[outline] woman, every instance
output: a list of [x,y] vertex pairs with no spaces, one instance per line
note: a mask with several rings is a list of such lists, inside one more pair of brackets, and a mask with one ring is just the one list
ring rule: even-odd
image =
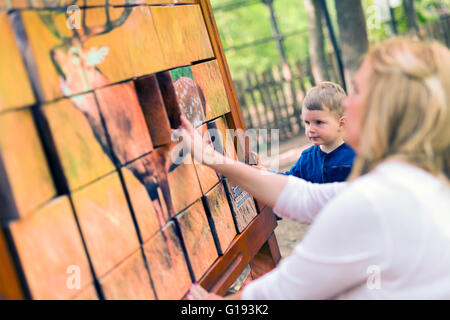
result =
[[[208,150],[204,162],[249,192],[256,198],[273,207],[275,212],[284,218],[312,224],[303,240],[296,245],[292,255],[284,259],[277,268],[249,284],[234,298],[255,299],[450,299],[450,125],[450,51],[439,43],[426,43],[398,38],[387,41],[369,51],[354,79],[354,90],[344,102],[347,118],[345,141],[358,153],[349,182],[320,185],[313,184],[294,177],[260,175],[258,169],[224,159],[222,155]],[[187,298],[221,298],[194,284]],[[187,143],[201,138],[187,121],[183,119]],[[203,156],[199,147],[192,147],[192,152],[199,162]]]

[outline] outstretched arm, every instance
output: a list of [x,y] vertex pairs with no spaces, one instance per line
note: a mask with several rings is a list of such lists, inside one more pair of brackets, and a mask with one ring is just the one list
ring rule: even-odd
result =
[[201,135],[197,132],[186,118],[182,116],[182,125],[184,129],[180,134],[183,138],[183,142],[190,150],[196,160],[207,165],[225,176],[235,184],[239,186],[248,192],[257,199],[270,207],[274,207],[276,202],[287,182],[287,176],[272,174],[266,172],[229,158],[215,151],[212,146],[203,143]]

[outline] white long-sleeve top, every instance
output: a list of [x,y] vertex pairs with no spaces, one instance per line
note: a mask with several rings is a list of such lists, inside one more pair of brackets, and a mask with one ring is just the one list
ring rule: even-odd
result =
[[450,189],[448,185],[421,169],[407,164],[391,161],[380,165],[370,173],[350,183],[313,184],[291,176],[277,201],[274,210],[279,216],[305,223],[312,223],[303,240],[295,246],[293,253],[281,261],[279,266],[262,277],[249,283],[242,291],[242,299],[450,299]]

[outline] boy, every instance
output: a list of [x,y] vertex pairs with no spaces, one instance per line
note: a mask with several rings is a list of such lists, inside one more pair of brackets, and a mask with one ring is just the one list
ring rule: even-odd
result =
[[314,183],[328,183],[332,182],[345,181],[350,173],[355,155],[354,151],[343,141],[344,109],[343,111],[342,102],[346,95],[343,89],[337,84],[330,82],[322,82],[309,90],[303,102],[302,113],[302,119],[305,125],[305,134],[314,145],[303,151],[300,157],[294,166],[288,171],[282,174],[295,176]]

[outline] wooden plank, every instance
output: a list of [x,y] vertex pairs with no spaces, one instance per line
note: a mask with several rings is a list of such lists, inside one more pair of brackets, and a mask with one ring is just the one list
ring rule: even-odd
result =
[[114,167],[111,157],[111,153],[106,137],[94,95],[91,93],[86,94],[73,97],[69,100],[65,99],[52,103],[43,106],[43,111],[48,122],[59,158],[61,162],[70,190],[75,190],[113,171]]
[[105,299],[112,300],[154,300],[155,296],[151,284],[148,271],[144,262],[141,249],[139,249],[114,269],[101,279],[99,280],[102,287]]
[[251,271],[251,276],[253,280],[254,280],[262,276],[276,267],[281,258],[276,237],[274,233],[272,234],[250,263]]
[[[126,189],[130,200],[143,242],[149,240],[165,223],[168,219],[167,208],[162,209],[161,204],[163,200],[158,198],[158,190],[159,186],[153,163],[153,158],[151,154],[146,157],[139,159],[125,167],[121,169]],[[140,175],[136,172],[135,167],[140,167],[147,170],[144,176]]]
[[224,83],[229,105],[235,122],[236,128],[240,128],[245,129],[245,124],[239,104],[233,83],[221,41],[219,33],[211,5],[209,0],[199,0],[200,6],[202,10],[203,16],[211,42],[212,47],[219,66],[221,76]]
[[186,294],[191,284],[191,280],[181,244],[179,239],[176,234],[174,222],[171,221],[159,232],[150,240],[146,243],[143,247],[148,264],[151,276],[158,300],[159,299],[165,300],[170,299],[180,299]]
[[16,269],[17,267],[13,260],[10,250],[5,237],[4,230],[0,228],[0,260],[2,264],[0,270],[0,297],[10,300],[17,300],[24,299],[25,296],[22,290],[21,284],[18,273]]
[[174,143],[168,147],[157,148],[154,153],[154,159],[156,170],[158,173],[162,191],[167,206],[169,211],[169,216],[172,217],[200,198],[202,194],[192,159],[190,154],[186,156],[189,157],[188,163],[173,164],[171,158],[171,152],[176,144]]
[[[116,7],[94,8],[81,11],[81,15],[85,18],[86,27],[82,26],[80,30],[85,58],[97,59],[84,68],[90,88],[99,88],[112,83],[157,72],[169,68],[165,62],[160,42],[157,35],[150,7],[144,6],[137,7]],[[108,17],[111,24],[107,25]]]
[[220,183],[211,190],[205,196],[209,211],[214,225],[215,235],[217,236],[220,247],[219,253],[222,254],[227,250],[231,242],[237,234],[230,207],[227,200],[224,188],[222,183]]
[[10,109],[30,105],[34,103],[34,97],[24,65],[14,37],[13,31],[7,13],[0,12],[0,30],[1,34],[0,39],[0,49],[0,69],[4,75],[9,75],[0,78],[0,112]]
[[148,127],[153,145],[158,146],[166,145],[171,143],[171,129],[167,113],[155,74],[150,76],[138,79],[134,82],[139,101]]
[[226,92],[220,71],[218,63],[216,60],[205,62],[191,66],[195,82],[197,83],[205,99],[205,112],[206,120],[210,120],[226,113],[230,111],[230,108]]
[[[181,111],[171,112],[172,113],[182,113],[191,122],[194,127],[199,127],[206,119],[206,103],[205,98],[200,88],[194,79],[192,67],[188,66],[186,67],[178,68],[170,71],[173,84],[174,91],[176,95],[177,105],[171,106],[177,108]],[[168,104],[165,106],[172,107]]]
[[53,200],[25,219],[17,220],[11,223],[9,227],[18,253],[31,294],[33,299],[67,299],[79,293],[84,286],[93,281],[90,270],[88,261],[79,231],[76,224],[69,200],[65,195]]
[[[214,57],[214,55],[206,28],[199,5],[184,5],[182,6],[176,6],[176,15],[177,15],[183,42],[185,54],[188,58],[190,62],[212,58]],[[184,0],[182,3],[190,3]]]
[[114,155],[120,164],[123,165],[151,151],[153,147],[150,135],[135,89],[133,82],[129,82],[111,86],[96,90],[95,94],[97,98],[98,104],[106,126],[106,130],[110,138]]
[[[28,46],[27,59],[29,65],[34,67],[31,74],[40,101],[49,101],[65,95],[71,95],[83,92],[89,89],[83,68],[80,68],[80,58],[84,60],[86,50],[82,49],[82,44],[73,37],[73,33],[71,29],[67,28],[67,18],[64,11],[58,10],[51,11],[43,10],[38,11],[21,11],[17,16],[17,29],[20,25],[20,20],[22,20],[24,29],[23,37],[17,40],[22,42],[24,46]],[[68,38],[70,41],[63,40]]]
[[0,191],[3,195],[0,199],[0,203],[4,209],[0,211],[0,219],[12,219],[23,218],[29,215],[39,206],[53,197],[56,192],[40,140],[29,108],[28,109],[0,114],[0,157],[1,167],[0,174]]
[[73,201],[75,209],[86,244],[96,275],[100,278],[120,263],[125,258],[138,249],[139,244],[135,229],[126,199],[117,173],[113,173],[72,194]]
[[168,69],[190,64],[189,58],[185,50],[184,45],[183,34],[177,15],[177,11],[175,7],[156,6],[150,8],[156,30],[162,49],[164,62]]
[[250,194],[238,186],[234,184],[230,181],[224,177],[224,183],[229,202],[230,202],[233,214],[234,215],[237,227],[239,233],[243,232],[248,225],[257,215],[257,213],[254,201]]
[[[201,164],[194,159],[195,168],[200,185],[203,194],[205,194],[215,185],[219,182],[219,178],[215,170],[212,169],[205,165]],[[210,144],[213,145],[208,129],[207,125],[205,124],[197,129],[203,137],[203,141],[205,141]]]
[[181,233],[187,252],[194,276],[196,280],[200,279],[206,271],[213,263],[217,259],[218,255],[214,241],[203,206],[202,201],[198,200],[189,208],[176,216],[176,220],[180,227]]
[[71,300],[97,300],[99,299],[94,284],[90,284],[85,288],[78,294],[72,297]]
[[277,225],[275,216],[270,208],[267,208],[256,217],[250,224],[244,233],[237,236],[230,245],[229,248],[222,257],[217,260],[199,282],[202,287],[219,295],[224,295],[244,269],[250,262],[270,236]]

